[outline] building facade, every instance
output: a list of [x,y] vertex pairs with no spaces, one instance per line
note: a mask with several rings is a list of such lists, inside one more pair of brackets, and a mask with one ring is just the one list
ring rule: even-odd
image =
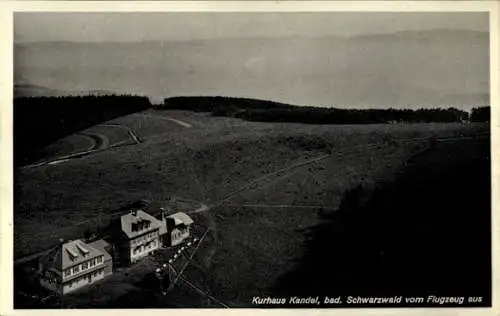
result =
[[103,278],[112,273],[112,259],[110,255],[104,248],[100,249],[91,244],[87,244],[80,240],[73,240],[58,246],[39,260],[38,274],[41,285],[50,290],[61,294],[65,294],[76,290],[93,283]]
[[131,210],[128,214],[122,215],[118,223],[119,225],[118,230],[115,230],[115,255],[122,264],[127,265],[135,263],[142,258],[151,254],[160,247],[160,233],[159,235],[160,224],[153,216],[141,210]]

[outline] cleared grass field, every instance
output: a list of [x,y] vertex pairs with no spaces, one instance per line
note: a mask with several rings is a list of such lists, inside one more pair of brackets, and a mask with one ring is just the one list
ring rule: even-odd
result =
[[[383,125],[353,126],[316,126],[297,124],[280,124],[252,123],[253,133],[246,132],[250,125],[245,124],[241,127],[222,127],[225,132],[177,127],[177,134],[172,134],[136,145],[117,148],[60,164],[43,166],[35,169],[18,171],[16,175],[16,197],[15,220],[16,256],[33,252],[47,247],[48,241],[42,236],[51,235],[52,241],[65,236],[64,230],[72,230],[66,226],[101,215],[113,212],[122,205],[136,199],[164,200],[168,195],[184,196],[209,203],[215,201],[244,186],[253,180],[292,164],[332,152],[336,152],[363,144],[388,143],[391,139],[420,137],[465,135],[475,132],[473,127],[454,125],[429,124],[401,126]],[[349,187],[347,181],[341,179],[341,185],[336,188],[324,184],[322,189],[340,194]],[[328,174],[328,169],[344,170],[342,162],[333,164],[322,172]],[[284,189],[274,193],[278,197],[285,194]],[[332,177],[333,181],[344,177]],[[213,119],[205,116],[204,121]]]
[[[338,209],[346,191],[361,183],[372,187],[396,177],[414,153],[433,145],[432,139],[438,137],[465,137],[488,132],[488,126],[452,124],[392,124],[339,126],[246,122],[236,119],[211,117],[204,114],[149,110],[147,115],[135,114],[112,121],[132,129],[144,141],[137,145],[114,148],[59,164],[17,171],[15,190],[15,257],[46,249],[60,238],[75,238],[77,230],[70,226],[83,221],[112,213],[123,205],[135,200],[146,199],[162,202],[170,195],[184,196],[208,205],[224,201],[222,205],[209,211],[216,223],[214,240],[202,247],[185,273],[187,280],[229,305],[240,306],[248,305],[248,296],[268,294],[281,276],[293,270],[304,251],[303,246],[307,239],[306,230],[321,223],[324,215]],[[163,298],[148,302],[154,306],[181,305],[208,306],[208,300],[202,295],[194,300],[192,291],[180,283],[181,290],[170,295],[166,303]],[[190,128],[154,116],[170,117],[191,124]],[[181,298],[185,290],[190,293],[191,301]],[[326,157],[311,164],[304,163],[320,157]],[[123,135],[115,130],[117,139]],[[102,129],[102,133],[114,132]],[[410,142],[404,139],[419,139]]]

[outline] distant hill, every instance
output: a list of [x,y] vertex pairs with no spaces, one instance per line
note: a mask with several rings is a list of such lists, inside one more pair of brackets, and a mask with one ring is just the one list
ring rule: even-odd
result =
[[108,91],[100,90],[78,91],[68,91],[55,89],[37,85],[29,84],[14,84],[14,98],[25,97],[50,97],[73,96],[79,96],[92,95],[97,96],[112,95],[115,93]]
[[470,30],[440,29],[436,29],[434,30],[429,30],[415,31],[411,30],[405,31],[400,31],[392,33],[358,35],[349,37],[352,39],[363,40],[399,40],[412,41],[416,40],[449,41],[457,41],[461,42],[468,41],[489,41],[489,33],[485,32]]
[[14,97],[28,97],[51,96],[61,96],[67,94],[67,92],[55,89],[53,89],[36,85],[28,84],[14,84]]
[[160,41],[125,43],[83,43],[61,42],[26,43],[15,45],[15,83],[27,82],[62,90],[90,90],[123,91],[130,94],[144,94],[157,99],[176,96],[224,95],[247,98],[257,98],[291,104],[353,108],[414,108],[446,105],[469,111],[473,107],[486,105],[483,97],[489,93],[489,33],[460,30],[428,30],[420,32],[413,31],[345,37],[228,38],[214,40]]

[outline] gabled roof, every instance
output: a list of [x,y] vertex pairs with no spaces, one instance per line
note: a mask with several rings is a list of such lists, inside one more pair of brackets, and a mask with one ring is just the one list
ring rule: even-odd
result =
[[193,221],[186,213],[180,212],[178,212],[168,216],[166,217],[174,219],[175,225],[179,225],[183,224],[185,225],[189,225],[193,223]]
[[105,254],[106,253],[89,245],[78,239],[79,240],[73,240],[57,246],[51,251],[40,259],[43,264],[48,268],[52,268],[58,270],[63,270],[69,267],[85,261]]
[[[160,221],[151,215],[141,210],[136,210],[135,215],[131,212],[127,214],[121,216],[120,220],[121,222],[121,229],[124,234],[130,239],[134,238],[139,235],[144,234],[142,233],[153,231],[160,228]],[[140,223],[142,222],[149,222],[150,224],[149,228],[145,228],[140,230],[132,231],[132,225]]]
[[89,244],[89,246],[90,246],[104,253],[104,261],[112,260],[112,258],[111,256],[106,249],[106,248],[112,246],[104,240],[103,239],[99,239]]

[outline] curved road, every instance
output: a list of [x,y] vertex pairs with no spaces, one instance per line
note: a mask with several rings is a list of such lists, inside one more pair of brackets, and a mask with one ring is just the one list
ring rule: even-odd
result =
[[[90,138],[94,141],[94,146],[87,150],[66,155],[61,156],[44,161],[20,167],[20,169],[29,169],[46,165],[52,165],[68,161],[74,158],[78,158],[87,155],[110,148],[118,147],[124,145],[127,141],[120,142],[109,146],[109,138],[105,135],[97,133],[84,131],[76,134],[78,135]],[[106,124],[98,124],[97,126],[120,128],[126,130],[131,139],[137,144],[142,142],[132,129],[124,125],[118,124],[104,123]],[[151,114],[136,113],[133,115],[139,115],[147,117],[165,120],[175,123],[186,128],[192,128],[192,125],[186,122],[174,118],[168,117],[151,115]]]
[[[43,161],[33,164],[24,166],[20,168],[21,170],[25,169],[29,169],[39,167],[45,165],[52,165],[68,161],[75,158],[79,158],[87,155],[105,150],[109,148],[122,146],[126,141],[111,145],[110,144],[109,138],[105,135],[97,133],[84,131],[76,134],[93,139],[94,144],[92,148],[90,149],[53,158],[49,160]],[[133,141],[137,144],[141,143],[140,139],[137,136],[131,128],[122,125],[116,124],[100,124],[99,126],[104,126],[109,127],[120,128],[125,129]]]

